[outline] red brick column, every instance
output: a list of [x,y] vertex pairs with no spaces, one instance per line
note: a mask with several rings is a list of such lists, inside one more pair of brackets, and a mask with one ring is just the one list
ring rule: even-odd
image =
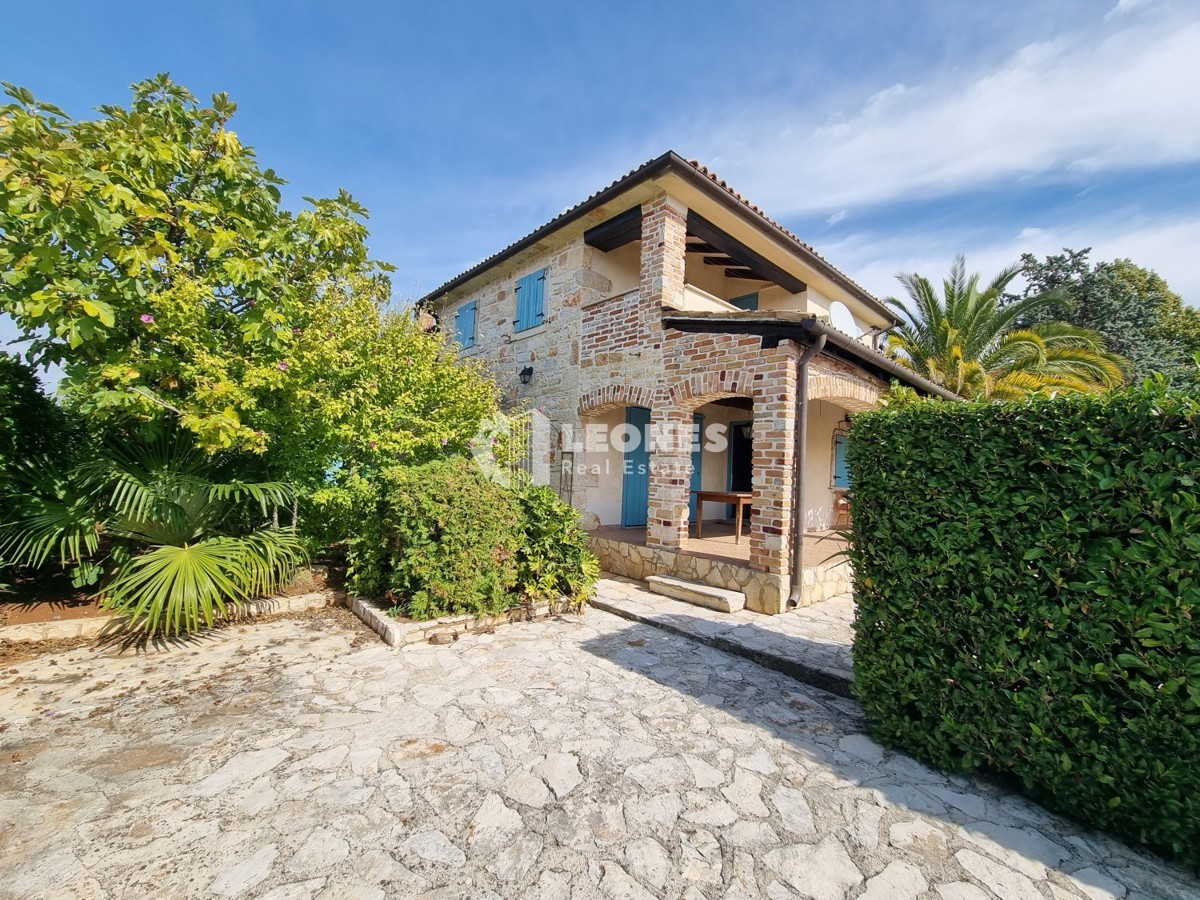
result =
[[642,204],[642,228],[639,295],[644,309],[655,311],[664,303],[675,305],[681,301],[684,287],[686,243],[686,223],[687,209],[678,201],[663,193]]
[[[652,429],[660,445],[651,447],[647,537],[647,546],[678,549],[687,535],[687,526],[691,455],[691,415],[665,399],[663,391],[652,409]],[[687,208],[664,193],[642,204],[642,227],[639,302],[649,332],[659,321],[663,304],[680,305],[684,288]]]
[[653,411],[651,425],[652,439],[656,442],[651,446],[647,524],[647,546],[678,549],[688,534],[692,415],[677,408],[664,409],[660,403]]
[[758,373],[761,377],[756,386],[753,413],[753,511],[750,539],[750,564],[753,569],[785,575],[790,567],[791,508],[793,502],[795,449],[793,441],[796,406],[796,350],[788,344],[775,350],[764,352]]

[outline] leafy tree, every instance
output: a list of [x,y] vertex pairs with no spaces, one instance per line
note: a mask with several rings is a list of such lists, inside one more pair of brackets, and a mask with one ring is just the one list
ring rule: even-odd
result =
[[441,333],[430,332],[415,314],[389,308],[386,282],[360,279],[332,284],[307,312],[289,357],[289,364],[269,402],[263,405],[262,427],[277,437],[271,456],[276,470],[308,490],[331,484],[331,474],[349,471],[375,472],[397,461],[408,463],[427,461],[447,454],[466,452],[483,419],[497,411],[498,387],[479,364],[463,363]]
[[1127,259],[1089,264],[1090,248],[1079,251],[1064,249],[1063,254],[1046,256],[1041,262],[1030,253],[1021,257],[1021,272],[1027,283],[1022,295],[1007,297],[1009,303],[1051,292],[1055,301],[1023,317],[1024,324],[1061,320],[1101,333],[1108,349],[1129,359],[1131,380],[1139,381],[1160,371],[1176,382],[1186,374],[1190,358],[1200,347],[1200,312],[1187,306],[1157,273],[1138,266]]
[[178,633],[211,624],[232,605],[278,590],[286,583],[305,556],[295,529],[273,527],[268,519],[272,507],[291,504],[290,490],[278,483],[248,483],[230,476],[219,461],[205,457],[178,436],[143,445],[107,445],[102,453],[65,470],[28,460],[17,468],[14,486],[5,497],[5,523],[0,528],[0,554],[34,569],[55,563],[70,571],[76,587],[97,586],[103,606],[130,616],[132,625],[150,632]]
[[221,93],[205,108],[186,90],[162,75],[134,86],[131,107],[103,106],[98,120],[75,122],[21,88],[7,87],[14,102],[0,110],[0,304],[32,339],[35,362],[60,361],[66,373],[61,388],[73,408],[108,427],[176,420],[204,451],[251,454],[262,478],[289,481],[309,495],[394,463],[425,460],[445,450],[461,450],[496,404],[496,389],[477,367],[461,366],[440,335],[428,333],[414,317],[393,309],[386,268],[368,259],[364,209],[343,193],[294,215],[280,206],[279,179],[228,127],[236,106]]
[[[92,390],[101,379],[109,386],[85,412],[124,410],[148,419],[173,409],[205,448],[264,449],[268,435],[242,422],[244,410],[253,407],[230,380],[242,375],[249,383],[241,389],[260,396],[276,387],[262,372],[285,367],[302,313],[332,277],[379,272],[367,257],[365,210],[343,192],[335,199],[308,200],[312,207],[294,215],[280,206],[279,176],[259,166],[253,151],[227,126],[237,107],[223,94],[215,94],[209,108],[164,74],[132,86],[131,107],[102,106],[99,119],[74,122],[55,106],[39,101],[26,89],[5,84],[11,103],[0,108],[0,306],[32,340],[32,360],[63,365],[67,390],[79,383]],[[156,341],[164,316],[196,343]],[[213,357],[245,359],[245,371],[224,371]],[[155,354],[159,364],[144,373],[133,362]]]
[[[1010,399],[1034,392],[1098,392],[1122,383],[1124,360],[1107,350],[1102,337],[1095,331],[1056,321],[1040,321],[1042,312],[1058,300],[1054,294],[1032,295],[1001,306],[1004,291],[1020,271],[1015,265],[1004,270],[983,288],[978,273],[967,277],[964,258],[959,255],[939,295],[929,280],[913,272],[896,276],[910,297],[907,303],[891,296],[884,300],[906,319],[888,341],[893,353],[916,372],[967,398]],[[1037,318],[1036,324],[1020,324]]]

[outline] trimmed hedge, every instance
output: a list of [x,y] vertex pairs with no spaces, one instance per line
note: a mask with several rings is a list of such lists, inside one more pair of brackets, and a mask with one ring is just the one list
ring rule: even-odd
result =
[[923,403],[856,416],[847,458],[854,487],[852,559],[856,570],[855,689],[878,738],[947,771],[983,770],[1013,775],[1043,804],[1196,865],[1200,863],[1200,627],[1195,619],[1200,592],[1200,401],[1151,386],[1101,397],[1077,396],[1007,404]]

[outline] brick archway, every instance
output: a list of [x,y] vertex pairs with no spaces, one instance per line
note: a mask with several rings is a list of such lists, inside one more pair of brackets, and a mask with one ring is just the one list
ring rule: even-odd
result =
[[857,412],[878,408],[882,389],[861,379],[839,373],[821,372],[809,372],[808,391],[810,399],[830,401],[850,411]]
[[653,407],[653,392],[650,388],[625,384],[611,384],[588,392],[581,396],[578,405],[578,411],[581,416],[592,416],[615,409],[630,406],[636,406],[648,408]]
[[721,370],[694,374],[673,385],[667,393],[666,399],[668,408],[689,412],[707,403],[720,399],[731,397],[742,397],[753,400],[751,375],[741,372]]

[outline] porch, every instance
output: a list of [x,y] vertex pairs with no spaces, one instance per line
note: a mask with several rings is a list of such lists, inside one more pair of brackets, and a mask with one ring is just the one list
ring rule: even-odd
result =
[[[846,545],[832,530],[846,525],[839,512],[846,486],[844,459],[849,408],[836,398],[814,399],[808,406],[809,451],[805,465],[804,542],[799,596],[792,593],[790,544],[793,466],[790,384],[782,383],[792,366],[785,364],[749,392],[729,383],[723,391],[712,389],[705,374],[694,388],[687,382],[676,400],[654,406],[612,403],[583,417],[588,432],[612,437],[587,447],[574,458],[581,462],[574,500],[582,508],[594,551],[605,569],[636,580],[662,575],[743,594],[748,609],[771,614],[817,602],[850,590],[851,574],[849,563],[839,555]],[[654,425],[673,425],[686,439],[679,446],[655,442]],[[746,500],[739,540],[735,524],[740,500]]]
[[[744,534],[741,543],[735,543],[733,525],[719,520],[703,524],[704,538],[693,538],[695,524],[678,549],[655,546],[648,541],[646,528],[599,527],[589,531],[589,546],[599,559],[602,569],[615,575],[644,582],[652,576],[669,576],[686,581],[735,591],[745,595],[747,608],[754,612],[784,612],[791,608],[789,600],[791,582],[789,576],[777,571],[765,571],[752,567],[748,542]],[[806,607],[852,592],[852,567],[844,556],[833,557],[846,547],[846,542],[831,531],[808,532],[805,537],[799,607]]]
[[[701,530],[704,537],[696,538],[696,523],[689,525],[689,536],[683,540],[679,551],[694,557],[743,565],[749,565],[750,555],[748,529],[744,530],[740,541],[735,542],[735,526],[727,520],[704,520]],[[835,530],[806,532],[803,550],[803,569],[813,569],[842,561],[844,557],[830,558],[845,551],[849,544]],[[602,539],[646,547],[646,529],[642,527],[603,526],[592,530],[588,533]]]

